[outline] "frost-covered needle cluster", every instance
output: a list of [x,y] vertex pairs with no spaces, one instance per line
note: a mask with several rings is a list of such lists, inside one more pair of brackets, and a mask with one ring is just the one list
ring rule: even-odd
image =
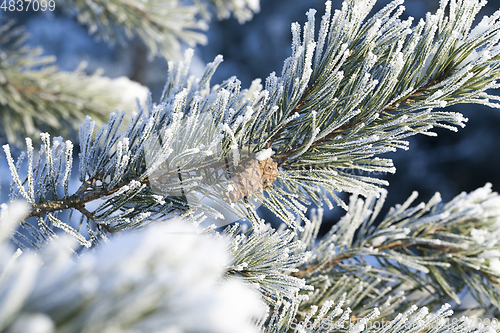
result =
[[[5,332],[125,332],[245,332],[252,333],[257,331],[251,324],[251,319],[263,317],[265,306],[255,289],[234,279],[221,280],[230,259],[227,252],[227,241],[198,234],[192,227],[174,221],[168,224],[156,225],[144,230],[123,235],[100,247],[94,252],[85,252],[76,256],[73,250],[77,244],[68,236],[60,237],[35,254],[34,250],[15,251],[8,241],[8,230],[2,230],[0,268],[0,331]],[[13,204],[8,207],[3,204],[0,225],[4,228],[14,227],[19,215],[26,212],[25,205]]]
[[[75,210],[82,214],[89,241],[94,243],[113,232],[143,224],[148,218],[185,215],[199,221],[205,215],[222,218],[221,209],[251,221],[255,228],[263,227],[250,198],[267,207],[293,229],[297,229],[296,216],[306,221],[305,207],[312,202],[333,208],[332,199],[347,210],[347,206],[338,196],[339,191],[378,197],[386,180],[369,176],[370,172],[395,172],[392,160],[378,156],[399,148],[408,149],[406,137],[416,134],[435,135],[431,128],[444,127],[453,130],[464,125],[466,120],[461,114],[438,110],[445,105],[469,102],[498,106],[496,97],[485,92],[495,86],[499,71],[499,13],[484,18],[479,25],[471,29],[473,19],[483,4],[476,1],[443,2],[435,14],[429,14],[415,26],[411,17],[404,21],[399,18],[403,12],[402,0],[393,2],[371,17],[367,16],[374,2],[347,1],[332,14],[331,3],[327,2],[318,33],[315,32],[315,10],[310,10],[303,29],[297,24],[292,25],[292,55],[286,60],[280,77],[272,72],[263,86],[258,79],[246,90],[234,76],[219,85],[210,86],[210,78],[223,58],[219,56],[207,66],[201,79],[188,75],[193,50],[186,51],[184,62],[172,63],[160,103],[148,102],[147,108],[134,113],[124,133],[118,131],[124,115],[117,112],[111,114],[107,124],[98,129],[92,119],[87,118],[80,128],[79,178],[82,184],[77,193],[62,195],[57,186],[67,187],[70,160],[54,151],[53,158],[43,153],[53,150],[46,134],[37,162],[28,167],[28,185],[15,170],[13,159],[7,153],[15,183],[11,197],[22,196],[34,205],[30,214],[61,227],[64,223],[57,216],[59,210]],[[88,212],[84,204],[101,199],[101,205]],[[36,190],[33,198],[26,190],[27,185]],[[216,203],[219,208],[206,204],[205,198]],[[52,147],[62,147],[56,137]],[[261,182],[273,183],[262,190]],[[233,194],[230,200],[223,196],[229,191]],[[230,178],[243,178],[236,184]],[[28,156],[35,156],[29,146]]]

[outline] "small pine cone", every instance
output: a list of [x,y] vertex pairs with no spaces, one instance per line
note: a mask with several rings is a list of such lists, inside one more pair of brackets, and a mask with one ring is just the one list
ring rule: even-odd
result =
[[271,157],[267,158],[267,159],[258,161],[260,169],[260,172],[262,176],[262,183],[263,189],[266,189],[272,187],[272,183],[276,180],[278,175],[277,162],[275,162]]
[[268,158],[265,160],[259,161],[261,160],[252,159],[236,168],[236,172],[232,173],[228,184],[229,190],[225,199],[230,203],[234,203],[246,197],[250,197],[255,193],[262,193],[264,189],[272,187],[272,183],[276,180],[278,174],[277,163],[272,160],[272,158]]

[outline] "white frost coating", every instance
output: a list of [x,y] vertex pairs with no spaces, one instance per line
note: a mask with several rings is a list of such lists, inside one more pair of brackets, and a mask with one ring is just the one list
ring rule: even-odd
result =
[[[64,175],[62,182],[64,187],[64,190],[67,197],[69,195],[68,190],[68,189],[70,177],[72,167],[73,157],[72,159],[73,151],[73,143],[69,140],[68,139],[65,143],[65,153],[66,167]],[[33,190],[32,186],[29,186],[30,194],[33,199],[33,194]],[[31,166],[28,170],[32,170]]]
[[487,326],[487,333],[494,333],[498,332],[492,327],[494,326]]
[[2,146],[4,150],[12,177],[14,182],[16,183],[22,196],[29,202],[31,203],[33,202],[26,191],[20,179],[13,159],[11,154],[10,147],[8,144],[6,144]]
[[33,314],[24,314],[18,317],[13,323],[9,330],[9,333],[23,333],[27,332],[34,333],[51,333],[55,332],[55,327],[54,323],[51,318],[46,315],[42,313],[37,313]]
[[485,258],[500,258],[500,250],[495,250],[496,249],[492,250],[487,250],[480,254],[479,256]]
[[160,195],[152,194],[154,195],[152,195],[155,200],[158,204],[163,205],[166,203],[163,197]]
[[487,230],[481,229],[477,229],[473,228],[471,231],[471,236],[477,244],[484,244],[489,237],[489,233]]
[[478,24],[472,29],[467,38],[470,40],[474,39],[481,34],[494,27],[495,26],[490,23],[492,23],[489,17],[488,16],[484,16],[480,23]]
[[136,109],[136,98],[138,98],[141,105],[146,104],[147,96],[149,92],[149,89],[137,82],[131,80],[124,76],[123,76],[112,79],[107,77],[101,77],[97,80],[94,80],[92,89],[98,91],[104,89],[111,90],[114,94],[114,98],[118,98],[118,104],[115,108],[129,112],[130,112]]
[[260,161],[265,160],[269,158],[274,155],[275,152],[270,148],[269,148],[258,152],[255,156],[256,159]]
[[339,307],[337,307],[337,309],[336,307],[332,313],[332,316],[335,317],[336,317],[342,314],[343,312],[343,310]]
[[229,268],[237,271],[241,271],[247,268],[248,266],[248,265],[245,261],[244,263],[237,265],[233,266],[229,266]]
[[500,276],[500,257],[496,257],[498,258],[490,258],[489,261],[489,268],[494,271]]
[[350,333],[359,333],[365,329],[365,325],[367,321],[366,320],[365,318],[360,318],[357,323],[354,325],[350,331]]
[[238,166],[240,159],[239,148],[237,144],[233,144],[230,146],[233,157],[233,163],[235,167]]
[[140,182],[133,179],[134,180],[131,180],[129,184],[130,188],[130,189],[134,189],[142,185],[141,184]]
[[16,201],[8,204],[4,203],[0,205],[0,244],[8,238],[12,231],[10,230],[15,229],[15,225],[26,216],[29,210],[29,206],[26,202],[20,201]]
[[229,126],[226,122],[222,126],[222,130],[223,130],[230,135],[232,144],[230,146],[232,152],[233,162],[234,166],[238,166],[239,160],[240,162],[239,148],[235,137],[234,132]]
[[495,250],[487,250],[480,254],[479,257],[488,259],[489,263],[489,268],[495,272],[500,276],[500,250],[493,249]]
[[379,237],[374,237],[372,241],[372,246],[376,247],[380,245],[389,239],[392,240],[396,240],[406,238],[410,232],[410,228],[405,228],[401,230],[403,231],[402,232],[394,233],[396,234],[377,236]]
[[380,236],[373,238],[372,243],[371,241],[372,246],[376,247],[380,245],[386,241],[388,237],[386,236]]
[[[10,315],[18,332],[50,333],[52,327],[64,324],[68,332],[175,332],[192,332],[253,333],[259,331],[251,323],[251,318],[259,318],[265,313],[265,307],[258,293],[252,288],[237,280],[220,280],[230,262],[227,252],[227,242],[222,238],[217,239],[198,234],[188,225],[173,221],[167,224],[163,223],[154,224],[140,231],[121,234],[92,252],[85,252],[72,260],[59,248],[62,241],[65,246],[71,246],[69,237],[60,237],[35,255],[30,250],[22,254],[11,267],[9,273],[3,276],[5,282],[0,289],[0,328],[5,329],[5,315]],[[7,242],[3,240],[0,244],[0,257],[0,274],[14,252]],[[80,309],[65,316],[60,309]],[[45,295],[52,295],[47,303]],[[35,329],[30,329],[32,324],[37,324]]]
[[[32,143],[32,140],[29,138],[25,138],[27,150],[28,160],[28,192],[31,199],[34,200],[34,189],[33,174],[32,169],[33,171],[33,161],[34,151]],[[72,155],[66,157],[70,158],[72,162]],[[63,181],[67,180],[65,175],[65,179]],[[72,150],[72,146],[71,144],[71,148]]]

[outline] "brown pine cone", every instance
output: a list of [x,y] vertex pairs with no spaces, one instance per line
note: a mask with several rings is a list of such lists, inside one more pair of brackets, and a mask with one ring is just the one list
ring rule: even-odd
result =
[[278,174],[277,163],[270,157],[264,160],[259,160],[258,163],[260,168],[260,172],[262,177],[262,181],[263,189],[266,189],[272,187],[272,183],[277,179]]
[[231,178],[228,183],[229,190],[227,193],[225,200],[230,203],[234,203],[246,197],[247,198],[251,197],[254,193],[262,193],[264,189],[272,187],[272,183],[276,180],[278,173],[277,164],[271,157],[264,160],[258,160],[252,157],[252,159],[240,165],[236,168],[235,172],[231,173]]

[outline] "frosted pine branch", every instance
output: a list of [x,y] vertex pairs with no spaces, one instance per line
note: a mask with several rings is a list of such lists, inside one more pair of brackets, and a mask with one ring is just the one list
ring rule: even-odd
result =
[[[395,1],[369,19],[365,18],[374,2],[347,1],[332,17],[329,1],[316,41],[314,37],[314,11],[309,12],[302,39],[299,35],[299,26],[293,26],[292,56],[285,62],[282,77],[270,76],[266,84],[269,94],[267,111],[276,105],[278,109],[271,114],[266,114],[261,124],[249,137],[261,132],[257,145],[264,144],[276,151],[275,159],[282,170],[280,179],[288,192],[295,193],[302,189],[315,194],[315,202],[328,199],[318,187],[322,187],[340,203],[334,192],[339,190],[358,191],[365,195],[377,195],[383,182],[377,179],[354,174],[362,172],[395,172],[392,161],[374,156],[399,148],[407,149],[406,137],[419,133],[434,135],[430,130],[434,127],[456,128],[446,123],[463,126],[466,119],[459,114],[432,110],[463,101],[488,102],[491,96],[484,93],[496,81],[497,70],[495,41],[499,38],[494,16],[483,29],[485,39],[478,40],[475,33],[468,37],[471,19],[481,7],[477,1],[462,2],[453,8],[449,18],[445,19],[445,1],[435,15],[430,15],[415,27],[411,28],[412,18],[402,22],[399,18],[404,8],[398,6],[403,1]],[[474,61],[462,58],[463,52],[476,52],[482,42],[492,49],[482,50],[484,57],[473,57]],[[308,53],[318,45],[313,62]],[[293,121],[286,120],[293,114],[299,114]],[[313,133],[320,127],[320,134]],[[478,72],[487,75],[480,78]]]
[[[408,146],[407,137],[417,134],[434,135],[433,127],[455,130],[467,121],[461,114],[436,110],[450,104],[474,102],[498,107],[498,100],[485,91],[498,86],[500,50],[500,11],[470,28],[484,1],[442,1],[437,12],[414,25],[412,17],[402,21],[402,1],[395,1],[368,19],[374,1],[346,0],[341,9],[333,12],[329,1],[316,34],[315,10],[309,10],[306,25],[292,24],[292,56],[285,60],[281,76],[272,73],[263,84],[257,79],[245,90],[234,76],[215,86],[209,81],[223,57],[217,56],[200,78],[188,75],[193,50],[186,51],[183,62],[170,63],[165,88],[157,104],[150,100],[126,121],[124,112],[111,113],[107,124],[100,126],[89,116],[80,126],[79,166],[73,165],[73,143],[41,132],[41,147],[36,151],[30,138],[26,140],[27,151],[14,160],[9,144],[3,146],[13,180],[11,200],[22,198],[28,202],[27,215],[0,207],[0,331],[31,331],[30,325],[56,331],[123,331],[292,332],[407,333],[495,333],[493,327],[474,327],[464,318],[449,322],[461,301],[460,292],[469,291],[482,311],[497,315],[500,308],[500,197],[487,186],[443,204],[438,193],[426,203],[414,204],[417,194],[380,217],[386,193],[384,180],[369,176],[371,172],[395,172],[392,161],[378,155]],[[83,19],[104,37],[115,38],[120,32],[113,22],[136,28],[153,53],[180,39],[197,42],[198,9],[191,6],[177,7],[179,21],[162,20],[172,14],[159,5],[179,4],[173,1],[160,3],[77,2]],[[197,224],[208,216],[224,220],[229,212],[252,223],[248,231],[235,225],[218,234],[212,225],[201,235],[171,219]],[[306,217],[307,203],[332,205],[331,198],[348,212],[322,239],[318,239],[323,209]],[[219,8],[224,3],[242,21],[258,8],[253,1],[212,1],[221,16],[228,13]],[[285,223],[276,231],[267,226],[254,209],[259,202],[265,205]],[[69,181],[73,167],[77,170],[80,187],[70,194]],[[339,199],[338,191],[354,193],[348,206]],[[6,241],[11,232],[17,251]],[[22,229],[10,231],[20,219]],[[259,299],[248,284],[261,291]],[[71,236],[58,236],[57,228]],[[265,301],[270,308],[264,316]]]
[[36,254],[31,250],[15,252],[5,238],[10,232],[2,227],[9,225],[13,227],[23,209],[16,205],[12,205],[18,212],[2,205],[0,244],[2,256],[0,260],[0,330],[8,332],[46,332],[66,331],[72,332],[112,330],[125,332],[129,331],[156,332],[174,329],[185,331],[224,332],[258,332],[249,322],[253,319],[258,319],[264,314],[265,306],[255,290],[234,279],[222,279],[224,270],[230,259],[226,251],[226,239],[213,239],[206,235],[197,234],[192,228],[178,222],[154,226],[142,231],[121,236],[91,252],[85,252],[76,257],[72,250],[77,244],[65,236],[49,243]]
[[259,0],[197,0],[192,3],[180,0],[165,0],[143,1],[136,0],[118,1],[107,1],[100,0],[91,2],[82,0],[70,1],[65,0],[58,2],[64,10],[76,16],[80,23],[87,25],[90,34],[112,43],[116,41],[123,43],[135,36],[141,38],[152,56],[162,56],[171,60],[177,60],[181,58],[181,47],[183,42],[192,47],[198,44],[206,44],[207,39],[203,32],[208,29],[208,24],[210,20],[210,7],[214,6],[219,19],[227,19],[232,12],[241,23],[250,20],[255,12],[259,12]]
[[281,297],[290,300],[295,299],[297,293],[302,290],[312,289],[306,285],[305,280],[289,275],[299,270],[296,268],[308,259],[309,252],[300,251],[301,245],[300,241],[292,241],[296,235],[289,230],[280,233],[271,229],[256,231],[251,229],[244,233],[235,225],[225,230],[224,235],[232,236],[232,242],[229,251],[233,259],[227,273],[229,275],[241,276],[247,283],[259,285],[264,298],[270,305],[275,306],[277,301]]
[[[250,199],[266,206],[292,229],[300,230],[296,216],[307,222],[305,211],[308,203],[333,205],[331,198],[347,210],[347,205],[337,196],[339,190],[366,196],[379,196],[386,180],[368,176],[370,172],[395,172],[392,160],[377,155],[400,148],[408,149],[406,137],[420,133],[433,136],[432,127],[444,127],[454,130],[467,120],[460,114],[433,110],[447,105],[466,102],[494,103],[485,90],[494,87],[499,74],[498,66],[500,32],[497,14],[486,20],[474,32],[469,31],[472,20],[482,5],[477,1],[460,1],[448,8],[444,1],[439,11],[412,27],[412,17],[405,21],[398,19],[404,10],[399,1],[393,2],[370,18],[366,18],[374,3],[350,0],[332,15],[329,1],[316,38],[314,10],[308,11],[308,21],[302,30],[298,24],[292,24],[292,56],[285,61],[281,77],[271,74],[263,87],[258,79],[246,90],[233,76],[219,85],[211,86],[210,79],[223,58],[219,56],[207,66],[201,79],[187,75],[193,51],[187,50],[184,62],[172,63],[160,103],[149,102],[146,110],[140,109],[131,119],[124,134],[117,131],[124,117],[117,113],[111,114],[108,124],[98,129],[89,117],[82,126],[80,133],[80,187],[75,194],[47,196],[45,180],[41,180],[31,215],[43,217],[48,213],[67,209],[78,210],[95,231],[104,237],[108,233],[139,225],[136,219],[144,212],[157,217],[171,217],[181,214],[192,216],[200,213],[223,219],[222,210],[251,221],[256,230],[263,226]],[[91,212],[84,204],[104,198],[100,206]],[[264,152],[269,152],[264,160],[258,159]],[[206,204],[206,200],[213,202],[216,208]],[[52,192],[57,181],[53,178]]]
[[347,330],[354,333],[371,332],[414,332],[418,331],[439,332],[472,332],[493,333],[497,331],[491,326],[474,325],[473,320],[463,317],[457,320],[450,320],[453,311],[449,310],[450,305],[446,304],[434,313],[429,311],[426,307],[420,308],[413,306],[390,321],[382,321],[378,318],[381,313],[376,309],[364,317],[360,318],[353,322],[350,309],[342,309],[343,302],[341,301],[334,306],[335,302],[329,302],[323,306],[318,311],[318,307],[312,307],[310,314],[305,320],[298,323],[294,323],[294,332],[307,333],[311,332],[321,333],[343,331]]
[[[102,77],[99,71],[90,76],[84,73],[85,63],[73,72],[60,71],[54,64],[56,60],[52,56],[41,56],[42,50],[38,48],[31,48],[25,45],[27,34],[20,28],[13,28],[14,21],[11,21],[0,26],[0,103],[2,111],[2,121],[0,125],[0,136],[4,138],[11,144],[21,147],[24,137],[29,136],[38,144],[40,132],[50,131],[53,135],[61,135],[76,138],[76,125],[87,115],[93,117],[99,124],[106,120],[108,113],[115,109],[132,111],[134,107],[134,101],[136,97],[145,98],[149,89],[124,77],[113,79]],[[128,95],[131,91],[134,95],[132,99]]]
[[[295,276],[305,278],[309,281],[314,277],[329,276],[327,285],[320,278],[314,286],[320,288],[332,286],[346,276],[375,278],[387,281],[386,285],[395,288],[403,282],[408,283],[416,288],[427,288],[430,284],[435,292],[441,295],[437,300],[453,299],[458,305],[461,301],[457,295],[465,286],[473,289],[478,302],[486,307],[489,303],[500,308],[498,290],[500,283],[500,271],[496,260],[500,255],[498,230],[499,212],[499,195],[491,191],[491,184],[486,186],[468,194],[463,193],[448,203],[442,203],[438,193],[427,204],[421,203],[414,207],[410,207],[417,195],[410,197],[404,204],[393,207],[382,221],[375,225],[385,196],[378,200],[370,198],[365,201],[356,197],[352,197],[348,212],[323,238],[316,243],[315,231],[319,226],[320,217],[316,217],[313,224],[307,224],[301,238],[313,255]],[[377,258],[378,264],[365,264],[365,258]],[[323,297],[321,293],[316,296],[311,292],[310,302],[314,305],[318,297]]]
[[60,1],[61,6],[68,12],[76,16],[81,23],[87,25],[89,33],[109,42],[118,41],[122,43],[135,36],[139,36],[146,45],[153,56],[160,55],[170,59],[179,57],[181,46],[181,41],[191,45],[206,44],[206,38],[202,32],[208,28],[207,21],[199,16],[199,9],[193,5],[184,4],[178,0],[162,1],[158,0],[145,2],[132,0],[126,1],[94,1],[90,2],[82,0],[72,1]]
[[215,8],[218,20],[224,19],[228,19],[232,13],[239,22],[241,24],[252,19],[254,13],[258,13],[260,9],[260,5],[259,0],[210,0],[206,1],[200,0],[194,1],[199,7],[202,12],[207,16],[209,16],[209,9],[206,2],[210,3]]

